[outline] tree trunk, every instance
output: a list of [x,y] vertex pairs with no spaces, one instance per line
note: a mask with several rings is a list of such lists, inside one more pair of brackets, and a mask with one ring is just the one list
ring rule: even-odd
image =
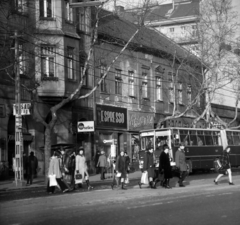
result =
[[51,129],[48,127],[46,127],[45,132],[45,137],[44,154],[45,170],[44,172],[45,176],[45,182],[47,185],[48,179],[48,175],[49,163],[51,155]]

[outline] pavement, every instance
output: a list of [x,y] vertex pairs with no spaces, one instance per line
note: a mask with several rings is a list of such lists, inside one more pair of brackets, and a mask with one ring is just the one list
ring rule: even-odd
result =
[[[13,179],[6,180],[4,181],[0,181],[0,192],[12,191],[21,190],[25,190],[37,188],[41,188],[46,187],[45,180],[44,181],[45,176],[43,174],[42,176],[38,176],[38,177],[33,179],[33,184],[31,185],[26,185],[26,180],[25,180],[22,182],[15,182],[15,180]],[[90,177],[89,179],[91,184],[102,184],[109,183],[112,181],[112,177],[109,175],[105,175],[106,179],[104,181],[100,180],[100,174],[93,174],[95,175],[90,175]],[[129,174],[129,180],[133,180],[140,179],[141,175],[141,171],[136,171]]]

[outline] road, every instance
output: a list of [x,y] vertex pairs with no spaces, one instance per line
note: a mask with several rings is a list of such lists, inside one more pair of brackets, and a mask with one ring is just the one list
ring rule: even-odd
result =
[[74,224],[89,225],[93,224],[102,225],[112,224],[116,225],[129,224],[133,225],[138,224],[152,224],[169,225],[173,224],[184,225],[203,225],[213,224],[224,225],[228,224],[233,225],[240,223],[240,181],[239,176],[234,178],[236,185],[231,186],[224,180],[217,186],[213,184],[211,176],[206,179],[192,179],[191,184],[183,188],[175,187],[171,189],[164,189],[159,187],[155,190],[147,188],[140,189],[136,187],[131,188],[125,191],[121,190],[100,189],[88,192],[78,192],[70,194],[44,196],[15,200],[1,202],[0,211],[0,224],[3,225],[43,224],[66,225]]

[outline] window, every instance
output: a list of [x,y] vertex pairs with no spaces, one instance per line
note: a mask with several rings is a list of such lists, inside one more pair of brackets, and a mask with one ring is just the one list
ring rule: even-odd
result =
[[188,85],[187,88],[187,101],[188,105],[190,105],[192,101],[192,89],[191,85]]
[[71,0],[65,0],[65,19],[70,22],[73,22],[73,12],[71,7],[70,6],[70,2],[69,1]]
[[121,70],[117,69],[115,71],[115,94],[122,95],[122,83]]
[[206,145],[213,145],[213,143],[212,132],[210,131],[204,131],[205,137]]
[[129,81],[129,96],[135,96],[134,81],[135,81],[134,78],[134,71],[128,71]]
[[148,98],[148,71],[145,69],[143,69],[142,74],[142,98]]
[[196,25],[192,25],[192,35],[193,37],[197,37],[197,26]]
[[199,94],[197,97],[197,107],[200,107],[201,105],[201,99]]
[[174,30],[176,29],[172,28],[169,28],[170,33],[174,33]]
[[21,13],[25,12],[26,8],[26,3],[27,5],[26,0],[14,0],[14,6],[16,10],[17,11]]
[[75,79],[74,68],[74,57],[73,52],[74,54],[74,48],[68,47],[67,50],[67,69],[68,79]]
[[174,101],[174,94],[173,85],[173,81],[171,80],[169,80],[169,102],[173,103]]
[[186,32],[186,26],[181,26],[181,31],[184,35]]
[[45,47],[41,47],[41,71],[43,76],[46,77],[54,77],[55,75],[55,47],[51,46],[43,46]]
[[[106,83],[106,76],[102,81],[100,87],[101,92],[107,92]],[[102,65],[100,67],[100,77],[101,79],[104,75],[106,71],[106,66]]]
[[180,81],[178,84],[178,102],[179,104],[183,104],[182,91],[182,84]]
[[89,32],[90,30],[90,25],[91,27],[90,20],[90,13],[89,13],[87,8],[85,7],[81,8],[79,8],[79,30],[85,32]]
[[18,58],[19,70],[20,74],[24,74],[25,72],[25,55],[23,51],[23,45],[21,44],[19,44],[19,53]]
[[45,18],[52,18],[53,16],[52,4],[52,0],[40,0],[40,8],[39,6],[40,10],[40,17]]
[[162,101],[163,99],[163,90],[162,81],[162,77],[156,77],[156,98],[158,101]]

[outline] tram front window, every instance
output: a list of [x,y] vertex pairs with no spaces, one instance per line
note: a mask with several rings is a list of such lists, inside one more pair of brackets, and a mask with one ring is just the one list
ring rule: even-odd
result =
[[154,148],[153,141],[153,136],[145,136],[147,137],[142,137],[141,140],[141,150],[143,150],[143,151],[148,149],[149,148]]

